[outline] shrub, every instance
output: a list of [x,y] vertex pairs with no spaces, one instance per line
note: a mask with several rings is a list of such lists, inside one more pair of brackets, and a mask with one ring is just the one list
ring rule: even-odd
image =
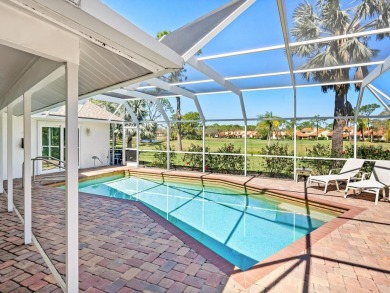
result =
[[[390,160],[390,150],[386,149],[384,149],[382,145],[377,146],[369,145],[362,145],[357,147],[357,158],[376,160]],[[353,146],[349,146],[344,150],[344,155],[347,157],[353,157],[354,153],[354,151]]]
[[[210,165],[207,165],[210,170],[229,171],[239,171],[244,169],[244,163],[245,161],[244,156],[221,155],[220,155],[210,155],[210,162],[209,160]],[[225,144],[217,150],[218,153],[235,154],[241,154],[241,148],[235,148],[234,144],[228,143],[230,144]]]
[[[165,152],[154,152],[156,153],[153,154],[154,160],[152,163],[153,166],[164,167],[162,168],[166,167],[167,163],[167,153]],[[155,150],[158,151],[166,151],[167,149],[165,145],[159,145],[155,147]],[[170,163],[172,167],[173,165],[173,163],[176,157],[176,153],[172,153],[171,151],[170,156]],[[171,147],[170,150],[173,151],[175,150]]]
[[[198,154],[186,153],[183,158],[183,162],[184,162],[186,166],[197,169],[202,169],[203,167],[203,156],[202,154]],[[192,152],[203,152],[203,147],[200,145],[196,145],[191,143],[191,144],[187,151]],[[211,164],[212,157],[208,154],[206,154],[206,159],[205,164],[207,170]],[[205,150],[205,151],[209,153],[209,149],[207,146]]]
[[[281,174],[290,175],[294,172],[294,162],[292,158],[266,157],[262,164],[265,170],[271,177],[280,176]],[[276,143],[261,149],[260,153],[265,155],[284,156],[293,156],[293,152],[288,152],[288,144],[280,144],[278,142]]]
[[[314,160],[306,159],[308,160],[304,160],[304,164],[306,164],[305,166],[309,167],[313,170],[313,174],[328,174],[331,169],[335,168],[339,168],[342,164],[341,162],[337,161],[322,159],[324,160],[318,159],[312,159]],[[330,146],[321,144],[316,144],[310,149],[308,148],[306,149],[308,158],[309,157],[320,157],[329,158],[333,157],[333,154]]]
[[[381,146],[366,145],[362,145],[357,147],[357,158],[375,160],[390,160],[390,150],[386,149],[385,149]],[[363,173],[364,172],[372,172],[374,164],[374,162],[365,162],[362,168]],[[354,156],[354,151],[353,146],[348,146],[343,152],[345,157],[350,158]]]

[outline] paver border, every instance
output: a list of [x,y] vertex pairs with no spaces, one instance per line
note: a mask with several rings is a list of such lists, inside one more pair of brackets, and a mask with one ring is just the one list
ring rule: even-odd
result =
[[[334,209],[345,211],[336,218],[328,222],[309,234],[284,248],[253,266],[252,268],[245,271],[242,271],[198,241],[187,234],[156,213],[151,209],[140,202],[107,197],[86,193],[79,193],[89,196],[130,203],[135,206],[182,241],[191,248],[204,257],[212,264],[217,267],[242,287],[247,289],[266,276],[281,266],[285,262],[293,259],[297,259],[311,247],[321,239],[325,237],[351,219],[355,217],[366,209],[353,206],[320,199],[309,199],[302,195],[289,191],[283,191],[263,186],[249,181],[244,183],[229,175],[174,171],[162,171],[154,169],[145,169],[133,168],[126,171],[128,175],[152,176],[155,177],[159,176],[176,179],[191,179],[204,180],[240,187],[244,186],[254,190],[266,190],[274,195],[283,197],[294,201],[305,202],[311,205],[324,206]],[[111,173],[109,169],[107,173],[99,173],[98,178]],[[92,178],[97,175],[90,176],[83,174],[83,181],[87,178]]]

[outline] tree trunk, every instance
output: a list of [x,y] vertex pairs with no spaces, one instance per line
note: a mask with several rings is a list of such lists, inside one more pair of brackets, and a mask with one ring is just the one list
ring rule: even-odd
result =
[[[343,129],[345,125],[345,119],[334,119],[333,131],[332,142],[332,149],[333,155],[337,157],[341,157],[343,148]],[[344,100],[347,89],[346,85],[335,85],[335,105],[334,116],[336,117],[345,115],[345,105]]]
[[132,148],[132,145],[133,135],[128,132],[126,133],[127,141],[127,148]]
[[271,126],[268,131],[268,140],[267,138],[268,142],[267,143],[268,147],[270,147],[271,137]]
[[364,141],[364,132],[362,128],[361,132],[362,138],[363,143]]
[[181,104],[180,97],[176,97],[177,105],[177,121],[178,119],[177,126],[177,149],[178,151],[182,151],[182,140],[181,123],[179,122],[181,119],[181,107],[180,102]]
[[[368,126],[370,137],[370,142],[373,142],[373,129],[372,126],[370,130],[370,126],[369,126]],[[367,124],[369,125],[369,123]]]

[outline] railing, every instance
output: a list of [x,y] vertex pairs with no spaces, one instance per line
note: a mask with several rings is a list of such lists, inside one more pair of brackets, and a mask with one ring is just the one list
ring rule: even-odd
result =
[[[61,169],[65,170],[65,162],[58,159],[54,157],[48,156],[39,156],[41,157],[36,157],[32,159],[33,163],[33,182],[36,182],[35,177],[35,166],[37,161],[41,161],[58,168]],[[54,178],[58,179],[58,176],[45,176],[45,178],[39,181],[46,180],[50,180]],[[56,163],[52,162],[54,161],[58,163]]]
[[[41,161],[58,168],[60,169],[64,169],[65,171],[65,162],[58,159],[54,157],[48,156],[40,156],[31,159],[33,163],[33,173],[32,178],[33,176],[33,182],[37,182],[38,181],[40,182],[44,180],[56,180],[59,178],[65,177],[63,176],[44,176],[46,177],[39,179],[41,180],[36,180],[36,176],[35,172],[36,168],[36,164],[34,164],[38,161]],[[23,171],[22,177],[22,187],[24,187],[24,173]],[[24,161],[23,163],[23,169],[24,171]]]

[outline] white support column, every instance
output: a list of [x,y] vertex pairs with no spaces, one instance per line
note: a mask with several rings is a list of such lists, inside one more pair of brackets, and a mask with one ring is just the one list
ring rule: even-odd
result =
[[296,175],[297,176],[296,172],[297,166],[297,136],[296,132],[297,128],[297,122],[296,118],[297,110],[297,95],[295,90],[294,95],[294,120],[293,118],[294,132],[293,134],[294,136],[293,140],[294,144],[294,171],[293,175],[295,182],[297,179]]
[[136,129],[137,133],[136,131],[137,138],[136,143],[137,154],[136,158],[137,162],[137,167],[139,167],[139,157],[140,155],[139,148],[140,134],[140,130],[139,123],[137,123],[137,131]]
[[170,125],[171,124],[167,123],[167,170],[170,170]]
[[354,138],[353,136],[354,142],[354,157],[356,160],[357,156],[357,123],[354,122]]
[[294,138],[293,140],[294,144],[294,175],[293,173],[294,177],[294,180],[298,180],[296,179],[297,173],[296,175],[297,163],[297,141],[296,136],[297,138],[296,129],[297,131],[296,123],[296,119],[294,119],[294,128],[293,132]]
[[13,124],[12,120],[13,116],[13,106],[11,103],[7,108],[7,198],[8,210],[9,212],[13,211]]
[[79,292],[79,242],[78,238],[79,228],[79,221],[78,207],[79,203],[78,180],[78,65],[67,62],[66,71],[66,119],[65,117],[66,132],[66,217],[66,293]]
[[245,124],[244,129],[244,176],[247,176],[247,124]]
[[205,173],[206,169],[206,137],[205,135],[206,131],[206,127],[205,122],[203,122],[202,131],[202,158],[203,164],[202,162],[203,169],[202,167],[203,173]]
[[115,128],[115,124],[111,124],[112,132],[112,142],[111,147],[112,145],[111,156],[111,161],[110,159],[111,165],[114,165],[115,161],[114,162],[115,152],[115,144],[114,140],[115,134],[114,135]]
[[126,148],[126,131],[124,123],[122,123],[122,165],[125,166],[126,164],[126,160],[125,156],[126,152],[125,146]]
[[[356,127],[358,122],[358,118],[362,101],[363,96],[365,88],[363,85],[362,88],[360,90],[357,102],[355,109],[354,120],[354,130]],[[357,156],[357,139],[356,132],[355,130],[354,143],[354,158],[358,157]],[[369,74],[366,78],[370,76]]]
[[3,113],[4,112],[0,111],[0,193],[3,193],[4,191],[3,181],[4,179],[4,174],[3,170],[4,166],[4,162],[3,145],[4,141],[6,141],[3,130]]
[[24,134],[24,170],[23,168],[24,188],[24,244],[31,244],[32,234],[32,208],[31,171],[31,108],[31,103],[32,93],[25,93],[23,97],[23,118],[24,128],[23,126]]

